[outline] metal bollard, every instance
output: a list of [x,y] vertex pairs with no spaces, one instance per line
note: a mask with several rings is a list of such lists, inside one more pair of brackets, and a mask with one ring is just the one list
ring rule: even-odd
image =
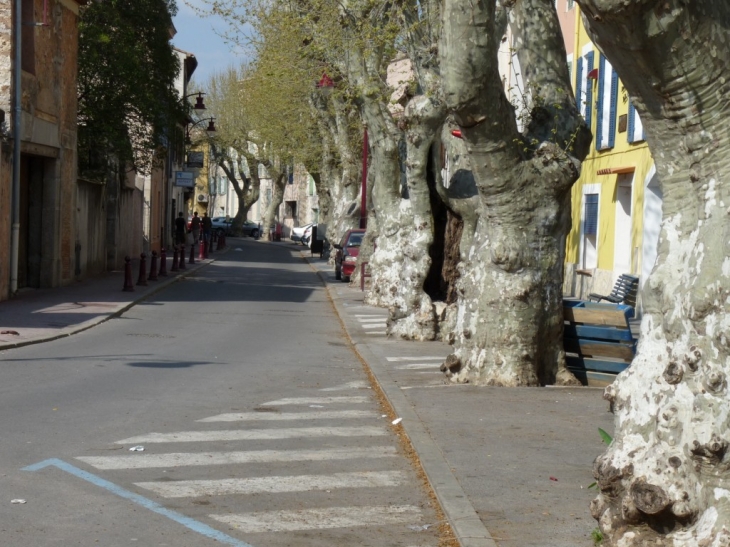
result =
[[209,240],[205,240],[203,247],[203,258],[207,259],[209,255],[210,242]]
[[189,258],[188,263],[191,264],[195,264],[195,244],[193,244],[192,246],[191,244],[191,249]]
[[136,284],[139,286],[147,286],[146,271],[146,257],[145,253],[141,253],[140,258],[140,263],[139,274],[138,279]]
[[124,281],[123,292],[134,292],[134,287],[132,279],[132,271],[131,258],[128,256],[125,257],[124,276]]
[[148,277],[148,281],[157,281],[158,279],[157,264],[158,266],[158,256],[156,251],[152,251],[152,254],[150,266],[150,271]]
[[166,260],[167,260],[165,248],[162,248],[160,254],[160,258],[158,276],[166,277],[168,276],[167,271]]
[[174,244],[173,249],[173,258],[171,267],[170,271],[173,272],[179,271],[178,264],[179,255],[178,252],[178,246]]
[[206,242],[204,238],[200,240],[198,258],[201,260],[205,258],[205,246]]

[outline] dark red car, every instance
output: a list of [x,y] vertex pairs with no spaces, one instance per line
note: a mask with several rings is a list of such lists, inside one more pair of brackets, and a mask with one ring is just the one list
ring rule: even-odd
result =
[[339,244],[334,245],[336,250],[335,259],[335,279],[341,280],[348,282],[355,269],[360,246],[365,233],[365,229],[352,229],[345,233]]

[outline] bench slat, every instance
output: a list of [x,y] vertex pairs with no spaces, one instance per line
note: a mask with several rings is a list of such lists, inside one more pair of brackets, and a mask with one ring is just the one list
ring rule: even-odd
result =
[[598,356],[622,359],[629,363],[632,361],[635,355],[635,344],[626,344],[576,338],[564,337],[564,347],[566,352],[576,353],[582,356]]
[[627,328],[627,320],[625,311],[617,309],[613,306],[614,309],[605,309],[590,307],[583,308],[581,307],[564,307],[564,319],[573,322]]
[[617,374],[628,368],[629,364],[624,362],[613,361],[601,359],[586,358],[571,356],[567,355],[566,358],[568,368],[573,369],[573,368],[581,370],[603,372],[608,372]]
[[597,339],[600,340],[610,340],[630,342],[634,340],[633,336],[630,330],[626,328],[622,329],[611,327],[607,327],[584,325],[579,325],[566,323],[564,326],[564,337]]

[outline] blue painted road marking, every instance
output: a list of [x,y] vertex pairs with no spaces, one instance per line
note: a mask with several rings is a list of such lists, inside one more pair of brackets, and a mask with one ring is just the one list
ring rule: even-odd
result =
[[154,512],[164,516],[202,535],[234,547],[252,547],[251,545],[231,537],[200,522],[164,507],[156,502],[120,487],[115,484],[60,460],[53,458],[23,468],[24,471],[37,471],[47,467],[56,467],[75,476],[107,490],[118,496],[134,502]]

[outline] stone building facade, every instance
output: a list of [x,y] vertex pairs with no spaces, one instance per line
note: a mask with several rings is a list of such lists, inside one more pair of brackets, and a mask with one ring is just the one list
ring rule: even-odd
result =
[[[22,62],[20,204],[17,289],[51,287],[72,283],[78,273],[80,260],[76,238],[77,186],[77,89],[78,13],[83,0],[22,0]],[[0,0],[0,108],[3,112],[2,137],[0,144],[0,207],[4,220],[0,224],[0,301],[11,297],[11,271],[12,152],[16,142],[12,131],[14,101],[13,84],[14,48],[14,0]]]

